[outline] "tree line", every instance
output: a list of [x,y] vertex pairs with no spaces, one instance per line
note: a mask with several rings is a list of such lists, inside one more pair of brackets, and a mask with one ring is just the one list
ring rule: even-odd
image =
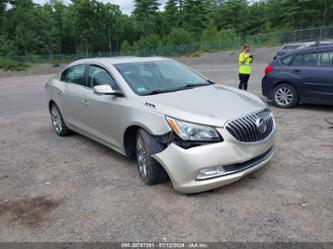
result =
[[159,10],[160,4],[158,0],[134,0],[134,10],[131,15],[124,14],[117,5],[110,3],[102,3],[95,0],[73,0],[67,5],[61,0],[50,0],[44,5],[35,4],[32,0],[0,0],[0,56],[42,54],[107,53],[113,51],[133,51],[143,49],[178,45],[190,43],[196,41],[207,41],[221,39],[226,39],[235,35],[248,35],[280,31],[289,31],[293,29],[333,25],[333,0],[264,0],[258,1],[236,0],[167,0],[163,10]]

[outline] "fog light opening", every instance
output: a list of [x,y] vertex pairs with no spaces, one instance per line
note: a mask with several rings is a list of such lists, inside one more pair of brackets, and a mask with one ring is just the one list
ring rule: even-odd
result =
[[203,180],[220,176],[226,173],[226,172],[223,167],[214,167],[216,168],[205,169],[200,171],[196,179],[199,180]]

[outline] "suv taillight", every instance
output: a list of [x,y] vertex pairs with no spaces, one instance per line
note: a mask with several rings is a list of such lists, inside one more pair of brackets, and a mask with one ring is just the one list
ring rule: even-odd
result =
[[273,67],[271,66],[267,66],[265,69],[265,75],[267,75],[271,72],[273,71]]

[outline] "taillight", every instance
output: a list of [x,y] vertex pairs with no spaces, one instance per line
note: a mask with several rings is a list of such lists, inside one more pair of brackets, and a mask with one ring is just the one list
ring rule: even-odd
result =
[[271,72],[273,71],[273,67],[271,66],[267,66],[265,69],[265,75],[267,75]]

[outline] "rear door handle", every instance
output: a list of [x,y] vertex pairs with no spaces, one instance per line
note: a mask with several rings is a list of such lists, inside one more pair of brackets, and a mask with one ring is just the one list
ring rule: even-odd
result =
[[57,95],[62,96],[64,95],[64,92],[58,89],[57,90]]
[[292,73],[296,74],[300,74],[301,72],[301,70],[293,70]]
[[81,101],[81,104],[88,106],[90,103],[88,100],[84,99]]

